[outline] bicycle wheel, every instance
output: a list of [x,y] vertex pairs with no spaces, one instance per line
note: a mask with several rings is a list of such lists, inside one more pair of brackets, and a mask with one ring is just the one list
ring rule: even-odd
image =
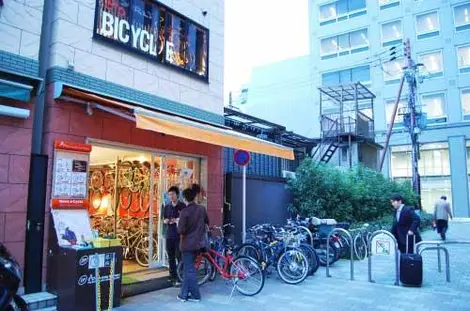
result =
[[237,276],[233,279],[234,285],[238,292],[246,296],[253,296],[259,293],[263,289],[265,281],[265,277],[261,267],[256,260],[250,257],[246,256],[239,256],[232,261],[230,269],[230,274]]
[[314,249],[308,244],[302,243],[304,244],[300,244],[299,248],[306,256],[308,260],[309,266],[309,271],[308,275],[312,275],[317,271],[319,267],[319,263],[318,258]]
[[363,260],[366,258],[367,250],[367,245],[365,244],[361,234],[358,234],[354,239],[354,251],[357,259],[359,260]]
[[261,263],[262,259],[261,253],[257,246],[253,244],[247,243],[241,245],[236,249],[234,253],[235,257],[245,256],[250,257],[254,259],[259,263]]
[[[195,262],[195,266],[198,284],[200,286],[204,284],[208,281],[212,274],[213,268],[212,264],[209,259],[208,259],[206,254],[202,254],[198,255]],[[182,261],[178,263],[177,272],[177,276],[181,284],[184,280],[184,265]]]
[[330,243],[329,247],[329,251],[328,258],[327,257],[327,247],[326,243],[318,246],[316,249],[319,258],[319,262],[321,266],[326,266],[328,261],[330,266],[331,265],[336,261],[337,256],[336,251],[337,253],[337,249]]
[[277,271],[279,276],[285,283],[290,284],[298,284],[304,281],[308,274],[309,269],[308,264],[308,260],[306,256],[299,250],[295,249],[290,249],[281,254],[278,260],[277,265]]
[[[148,237],[145,237],[138,243],[136,248],[135,249],[135,258],[138,264],[144,267],[148,267],[149,265],[149,254],[148,256],[149,248],[149,241]],[[157,252],[158,250],[158,245],[156,239],[152,239],[153,243],[153,260],[156,260],[158,256]]]
[[349,256],[350,252],[350,242],[348,238],[346,236],[339,234],[338,237],[339,237],[339,241],[341,245],[341,257],[345,257]]

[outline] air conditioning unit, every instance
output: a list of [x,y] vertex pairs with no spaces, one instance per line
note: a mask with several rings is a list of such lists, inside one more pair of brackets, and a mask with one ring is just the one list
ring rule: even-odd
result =
[[283,170],[282,173],[282,177],[288,179],[295,179],[296,177],[295,172],[294,172]]

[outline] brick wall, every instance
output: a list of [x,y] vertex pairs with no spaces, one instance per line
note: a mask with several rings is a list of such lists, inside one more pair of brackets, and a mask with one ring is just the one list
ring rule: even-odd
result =
[[[46,116],[44,141],[49,157],[47,203],[50,199],[52,179],[53,147],[54,140],[59,139],[83,143],[89,138],[99,139],[111,142],[115,142],[144,147],[207,156],[208,160],[208,213],[212,224],[220,224],[222,220],[221,210],[223,202],[223,174],[222,147],[206,144],[143,130],[137,129],[135,123],[102,111],[95,110],[92,116],[87,115],[85,106],[58,100],[53,100],[49,95]],[[46,219],[49,219],[50,207],[46,202]],[[53,90],[49,86],[49,91]]]
[[[183,0],[179,1],[167,0],[159,1],[180,13],[192,19],[210,30],[209,43],[209,84],[190,77],[147,58],[140,56],[121,47],[102,43],[93,39],[94,19],[96,0],[57,0],[57,12],[53,25],[53,32],[51,48],[51,66],[68,67],[69,62],[73,62],[75,66],[74,70],[104,80],[135,89],[222,115],[223,111],[223,74],[224,18],[224,1],[218,0]],[[203,17],[202,10],[207,10],[207,15]]]
[[31,146],[33,104],[2,99],[2,103],[14,107],[27,109],[31,109],[31,116],[25,120],[3,116],[0,116],[0,242],[2,242],[23,267],[27,203],[29,173]]

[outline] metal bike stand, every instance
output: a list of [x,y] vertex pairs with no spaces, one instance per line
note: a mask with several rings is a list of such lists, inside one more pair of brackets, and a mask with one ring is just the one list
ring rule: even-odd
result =
[[446,273],[446,281],[449,282],[450,282],[450,272],[449,257],[449,253],[446,247],[444,247],[439,244],[436,246],[426,246],[421,249],[420,249],[419,253],[420,255],[424,252],[430,250],[437,250],[437,251],[439,255],[441,250],[443,251],[445,255]]
[[311,232],[307,227],[303,226],[299,226],[296,228],[301,229],[307,232],[310,238],[310,244],[312,248],[314,247],[313,238],[313,236]]
[[346,230],[342,228],[334,228],[328,235],[327,240],[326,261],[327,261],[326,270],[326,275],[327,277],[331,277],[330,273],[329,272],[329,253],[330,239],[332,235],[336,232],[340,232],[346,234],[346,235],[351,243],[350,244],[350,279],[354,281],[354,246],[353,239],[350,233]]
[[376,282],[372,279],[372,241],[374,237],[380,234],[384,234],[391,238],[394,244],[395,254],[395,284],[393,285],[399,286],[399,255],[398,244],[393,234],[385,230],[378,230],[374,232],[373,232],[370,237],[368,241],[368,256],[369,254],[368,261],[368,272],[369,282],[374,283]]

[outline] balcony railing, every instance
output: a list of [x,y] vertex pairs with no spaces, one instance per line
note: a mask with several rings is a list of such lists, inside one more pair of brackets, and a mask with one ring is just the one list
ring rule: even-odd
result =
[[349,116],[343,116],[341,119],[341,114],[337,113],[325,115],[322,116],[321,127],[324,138],[330,137],[334,137],[342,135],[352,135],[361,136],[367,138],[374,139],[374,122],[371,118],[360,112],[355,113],[356,118]]

